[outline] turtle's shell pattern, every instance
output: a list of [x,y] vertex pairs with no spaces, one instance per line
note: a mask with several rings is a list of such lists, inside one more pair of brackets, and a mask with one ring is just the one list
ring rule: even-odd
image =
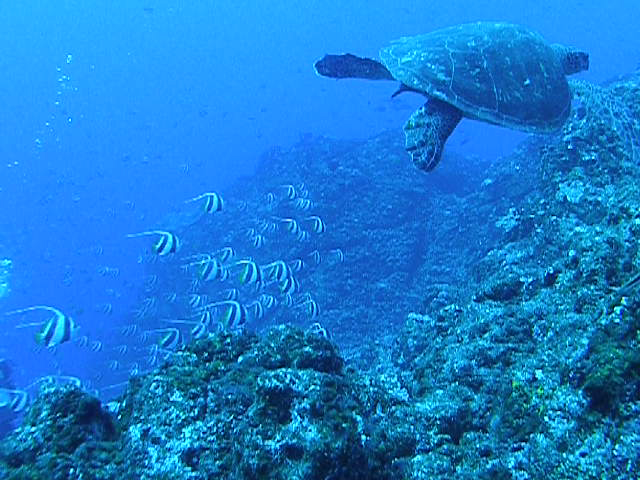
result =
[[571,100],[569,87],[559,57],[550,45],[538,34],[520,26],[505,23],[477,22],[452,27],[417,36],[400,38],[381,50],[380,55],[381,61],[397,80],[410,87],[451,104],[463,111],[466,116],[517,129],[536,132],[547,132],[559,129],[568,117]]

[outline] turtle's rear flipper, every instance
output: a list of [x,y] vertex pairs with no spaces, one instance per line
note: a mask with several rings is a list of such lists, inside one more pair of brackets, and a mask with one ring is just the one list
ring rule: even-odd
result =
[[415,166],[420,169],[428,172],[434,169],[440,160],[444,146],[448,138],[462,118],[462,112],[454,106],[431,97],[426,104],[414,112],[403,127],[406,138],[405,148],[411,156]]
[[384,65],[377,61],[372,59],[360,57],[350,54],[344,54],[340,55],[327,55],[315,62],[314,67],[317,74],[323,76],[333,78],[357,78],[373,80],[394,80],[391,74]]

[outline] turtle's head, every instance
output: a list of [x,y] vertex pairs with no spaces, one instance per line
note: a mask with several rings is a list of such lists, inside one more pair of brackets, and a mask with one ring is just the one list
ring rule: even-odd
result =
[[563,70],[566,75],[574,74],[583,71],[588,70],[589,66],[589,54],[571,47],[567,47],[559,44],[555,44],[551,46],[556,53],[562,66]]

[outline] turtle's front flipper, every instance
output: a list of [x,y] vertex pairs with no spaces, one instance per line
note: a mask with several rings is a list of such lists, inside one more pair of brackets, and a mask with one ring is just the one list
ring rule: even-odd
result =
[[406,138],[405,148],[411,156],[414,163],[419,169],[429,172],[435,168],[440,160],[445,143],[450,135],[462,118],[462,112],[454,106],[431,97],[426,104],[414,112],[403,127]]
[[314,67],[317,74],[323,76],[333,78],[359,78],[373,80],[394,80],[394,78],[384,65],[377,61],[372,59],[360,57],[350,54],[343,54],[341,55],[326,55],[321,59],[315,62]]

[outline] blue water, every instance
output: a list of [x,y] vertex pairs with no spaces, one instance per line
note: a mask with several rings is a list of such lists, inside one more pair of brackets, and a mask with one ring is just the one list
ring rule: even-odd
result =
[[[13,260],[10,296],[0,300],[0,312],[35,305],[55,305],[74,317],[92,339],[108,338],[112,325],[124,323],[138,303],[145,279],[144,266],[137,261],[145,246],[125,235],[152,228],[189,198],[205,191],[224,191],[240,176],[252,173],[263,151],[276,146],[289,146],[310,135],[362,139],[400,126],[423,99],[407,94],[391,101],[395,86],[386,82],[333,81],[316,77],[311,64],[325,53],[350,52],[375,58],[378,48],[391,39],[474,20],[501,20],[520,23],[539,31],[550,41],[578,46],[590,53],[591,69],[577,76],[598,83],[635,69],[640,58],[636,40],[640,4],[630,0],[601,3],[586,1],[450,1],[446,2],[384,1],[209,1],[189,2],[151,1],[103,2],[88,0],[0,2],[0,257]],[[23,388],[44,374],[70,374],[82,376],[103,367],[64,344],[54,352],[35,351],[34,329],[14,327],[25,318],[1,317],[0,355],[12,361],[16,386]],[[447,144],[450,151],[494,161],[514,148],[524,135],[464,120]],[[114,310],[104,314],[106,303]]]

